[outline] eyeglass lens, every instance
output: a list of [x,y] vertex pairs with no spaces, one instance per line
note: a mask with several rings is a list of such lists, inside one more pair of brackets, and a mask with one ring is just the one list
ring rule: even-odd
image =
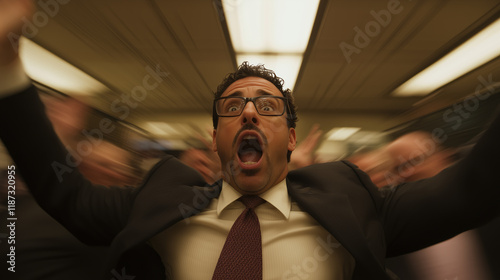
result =
[[264,97],[260,97],[252,99],[248,99],[237,97],[232,97],[221,99],[217,101],[217,113],[222,116],[236,116],[240,114],[243,110],[245,106],[248,101],[253,101],[258,113],[262,115],[282,115],[284,111],[284,100],[280,98],[263,96]]

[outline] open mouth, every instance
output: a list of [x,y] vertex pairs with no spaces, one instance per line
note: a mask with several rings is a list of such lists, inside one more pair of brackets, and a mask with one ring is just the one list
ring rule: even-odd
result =
[[263,153],[261,144],[258,136],[251,134],[247,134],[242,137],[239,144],[238,149],[238,155],[240,162],[243,166],[249,167],[253,167],[254,165],[258,164],[261,158]]

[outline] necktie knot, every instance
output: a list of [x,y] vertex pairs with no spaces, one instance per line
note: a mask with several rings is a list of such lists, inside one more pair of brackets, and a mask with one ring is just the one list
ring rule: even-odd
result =
[[266,201],[259,196],[255,195],[245,195],[239,198],[239,199],[247,208],[254,209],[265,202]]

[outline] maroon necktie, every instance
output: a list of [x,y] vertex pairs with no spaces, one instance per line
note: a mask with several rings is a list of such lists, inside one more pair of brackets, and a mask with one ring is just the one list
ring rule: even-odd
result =
[[247,207],[236,220],[229,232],[225,243],[219,258],[212,280],[231,279],[249,279],[262,280],[262,247],[260,227],[258,218],[253,209],[266,201],[258,196],[242,196],[239,200]]

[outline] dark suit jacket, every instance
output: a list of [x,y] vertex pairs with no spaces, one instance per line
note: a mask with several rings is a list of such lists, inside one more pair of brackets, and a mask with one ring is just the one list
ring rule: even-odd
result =
[[[433,178],[399,186],[390,192],[382,193],[373,185],[367,175],[348,162],[335,162],[311,166],[290,172],[287,178],[287,186],[291,197],[337,239],[352,255],[356,262],[353,279],[393,279],[385,269],[384,260],[387,256],[393,256],[409,252],[449,238],[463,231],[483,224],[500,214],[500,187],[496,177],[500,155],[500,120],[497,119],[467,158]],[[155,166],[139,189],[106,188],[92,185],[75,170],[65,172],[61,179],[57,175],[57,167],[68,163],[67,154],[51,128],[34,89],[30,89],[0,101],[0,135],[35,197],[43,208],[86,244],[111,245],[110,265],[108,279],[125,274],[132,275],[133,263],[127,262],[148,239],[165,229],[203,210],[213,198],[219,196],[220,184],[208,187],[197,172],[171,157],[167,157]],[[151,272],[162,271],[149,268]]]
[[[57,222],[41,209],[30,195],[15,195],[16,207],[15,211],[17,219],[15,229],[16,245],[16,272],[13,273],[7,269],[11,265],[7,263],[7,254],[11,245],[6,242],[0,242],[0,258],[1,264],[0,279],[17,280],[81,280],[98,279],[102,276],[105,265],[107,251],[107,247],[92,247],[84,245],[80,242]],[[6,208],[0,210],[0,219],[5,222],[8,217]],[[6,196],[0,195],[3,205],[7,200]]]

